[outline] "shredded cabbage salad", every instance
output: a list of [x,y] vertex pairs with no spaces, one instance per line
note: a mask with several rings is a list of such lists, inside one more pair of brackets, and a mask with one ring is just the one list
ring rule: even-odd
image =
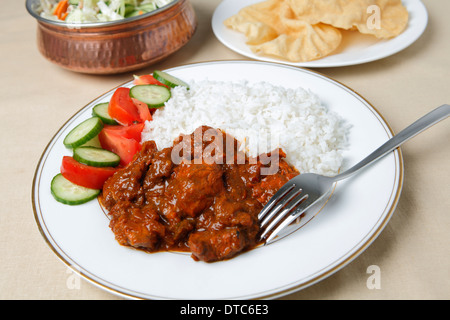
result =
[[40,0],[40,7],[37,9],[41,16],[48,19],[64,21],[68,23],[85,23],[98,22],[113,21],[131,17],[156,10],[175,0]]

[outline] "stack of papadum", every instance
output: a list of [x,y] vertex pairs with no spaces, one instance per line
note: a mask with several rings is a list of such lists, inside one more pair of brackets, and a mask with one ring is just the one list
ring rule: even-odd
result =
[[248,6],[242,9],[236,14],[225,20],[224,23],[227,27],[245,34],[247,41],[246,43],[255,54],[270,56],[294,62],[304,62],[323,58],[333,53],[338,47],[342,40],[341,30],[356,30],[364,34],[369,34],[381,39],[387,39],[395,37],[404,31],[408,23],[408,12],[399,0],[269,0]]

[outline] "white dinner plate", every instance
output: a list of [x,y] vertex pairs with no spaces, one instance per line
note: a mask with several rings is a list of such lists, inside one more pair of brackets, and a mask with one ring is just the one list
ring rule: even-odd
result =
[[[114,89],[88,104],[64,124],[49,143],[38,163],[33,184],[32,197],[36,220],[42,234],[50,247],[61,260],[88,280],[102,288],[124,297],[142,299],[269,299],[279,297],[311,285],[338,271],[364,251],[385,227],[392,215],[400,196],[403,178],[403,162],[401,153],[398,149],[358,175],[337,184],[335,192],[321,212],[304,227],[284,239],[264,247],[259,247],[227,261],[212,263],[196,262],[188,254],[164,252],[150,254],[119,245],[109,227],[109,221],[96,200],[77,206],[68,206],[55,201],[50,192],[51,179],[58,173],[63,156],[72,154],[63,146],[63,139],[69,131],[82,121],[90,117],[94,104],[110,100]],[[245,80],[256,82],[270,78],[271,84],[289,87],[299,86],[316,93],[325,106],[337,113],[351,125],[348,148],[345,152],[344,170],[356,163],[391,137],[392,132],[382,116],[362,97],[344,85],[313,71],[285,65],[254,61],[218,61],[181,66],[166,70],[171,74],[182,79],[207,79],[221,81]],[[132,86],[131,81],[123,86]]]
[[243,34],[228,28],[223,24],[224,20],[239,12],[239,10],[249,5],[263,1],[264,0],[223,0],[218,6],[215,11],[212,18],[212,28],[217,39],[230,49],[242,55],[253,59],[262,61],[275,62],[297,66],[313,68],[336,67],[354,65],[365,63],[381,59],[390,56],[403,50],[416,41],[422,34],[426,28],[428,21],[428,15],[425,5],[419,0],[402,0],[409,13],[409,20],[407,28],[403,33],[393,39],[385,40],[381,40],[369,35],[364,35],[354,31],[343,31],[343,40],[337,50],[327,57],[313,61],[297,63],[255,54],[251,50],[246,44],[246,38]]

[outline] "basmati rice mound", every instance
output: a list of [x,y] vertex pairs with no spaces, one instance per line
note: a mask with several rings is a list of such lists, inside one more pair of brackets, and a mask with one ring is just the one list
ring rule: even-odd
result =
[[218,128],[233,136],[245,146],[245,150],[250,157],[269,152],[278,147],[285,151],[287,162],[297,168],[300,173],[312,172],[327,175],[336,175],[343,162],[342,152],[346,145],[347,127],[342,119],[322,105],[317,96],[302,88],[286,88],[265,82],[251,83],[247,81],[226,82],[220,81],[204,80],[200,81],[191,81],[189,90],[181,86],[172,89],[172,98],[153,114],[153,120],[146,123],[142,136],[143,141],[154,140],[159,149],[173,146],[173,140],[183,134],[190,134],[198,127],[203,125]]

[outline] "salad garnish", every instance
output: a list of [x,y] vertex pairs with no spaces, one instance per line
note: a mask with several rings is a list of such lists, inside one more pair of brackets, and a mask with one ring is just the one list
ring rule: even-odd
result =
[[[67,155],[63,156],[60,170],[52,180],[50,189],[52,194],[57,201],[70,205],[79,205],[94,199],[100,194],[105,182],[120,169],[126,167],[141,149],[141,136],[146,121],[152,121],[152,113],[158,108],[163,107],[171,95],[170,90],[177,85],[188,85],[184,82],[166,73],[157,70],[153,73],[134,77],[132,88],[122,87],[115,89],[110,101],[97,104],[92,108],[92,116],[75,126],[66,136],[63,141],[64,146],[73,152],[71,156]],[[154,75],[158,75],[158,81]]]
[[175,0],[40,0],[40,5],[38,11],[42,17],[52,20],[64,21],[68,23],[86,23],[114,21],[136,16],[156,10],[170,3]]

